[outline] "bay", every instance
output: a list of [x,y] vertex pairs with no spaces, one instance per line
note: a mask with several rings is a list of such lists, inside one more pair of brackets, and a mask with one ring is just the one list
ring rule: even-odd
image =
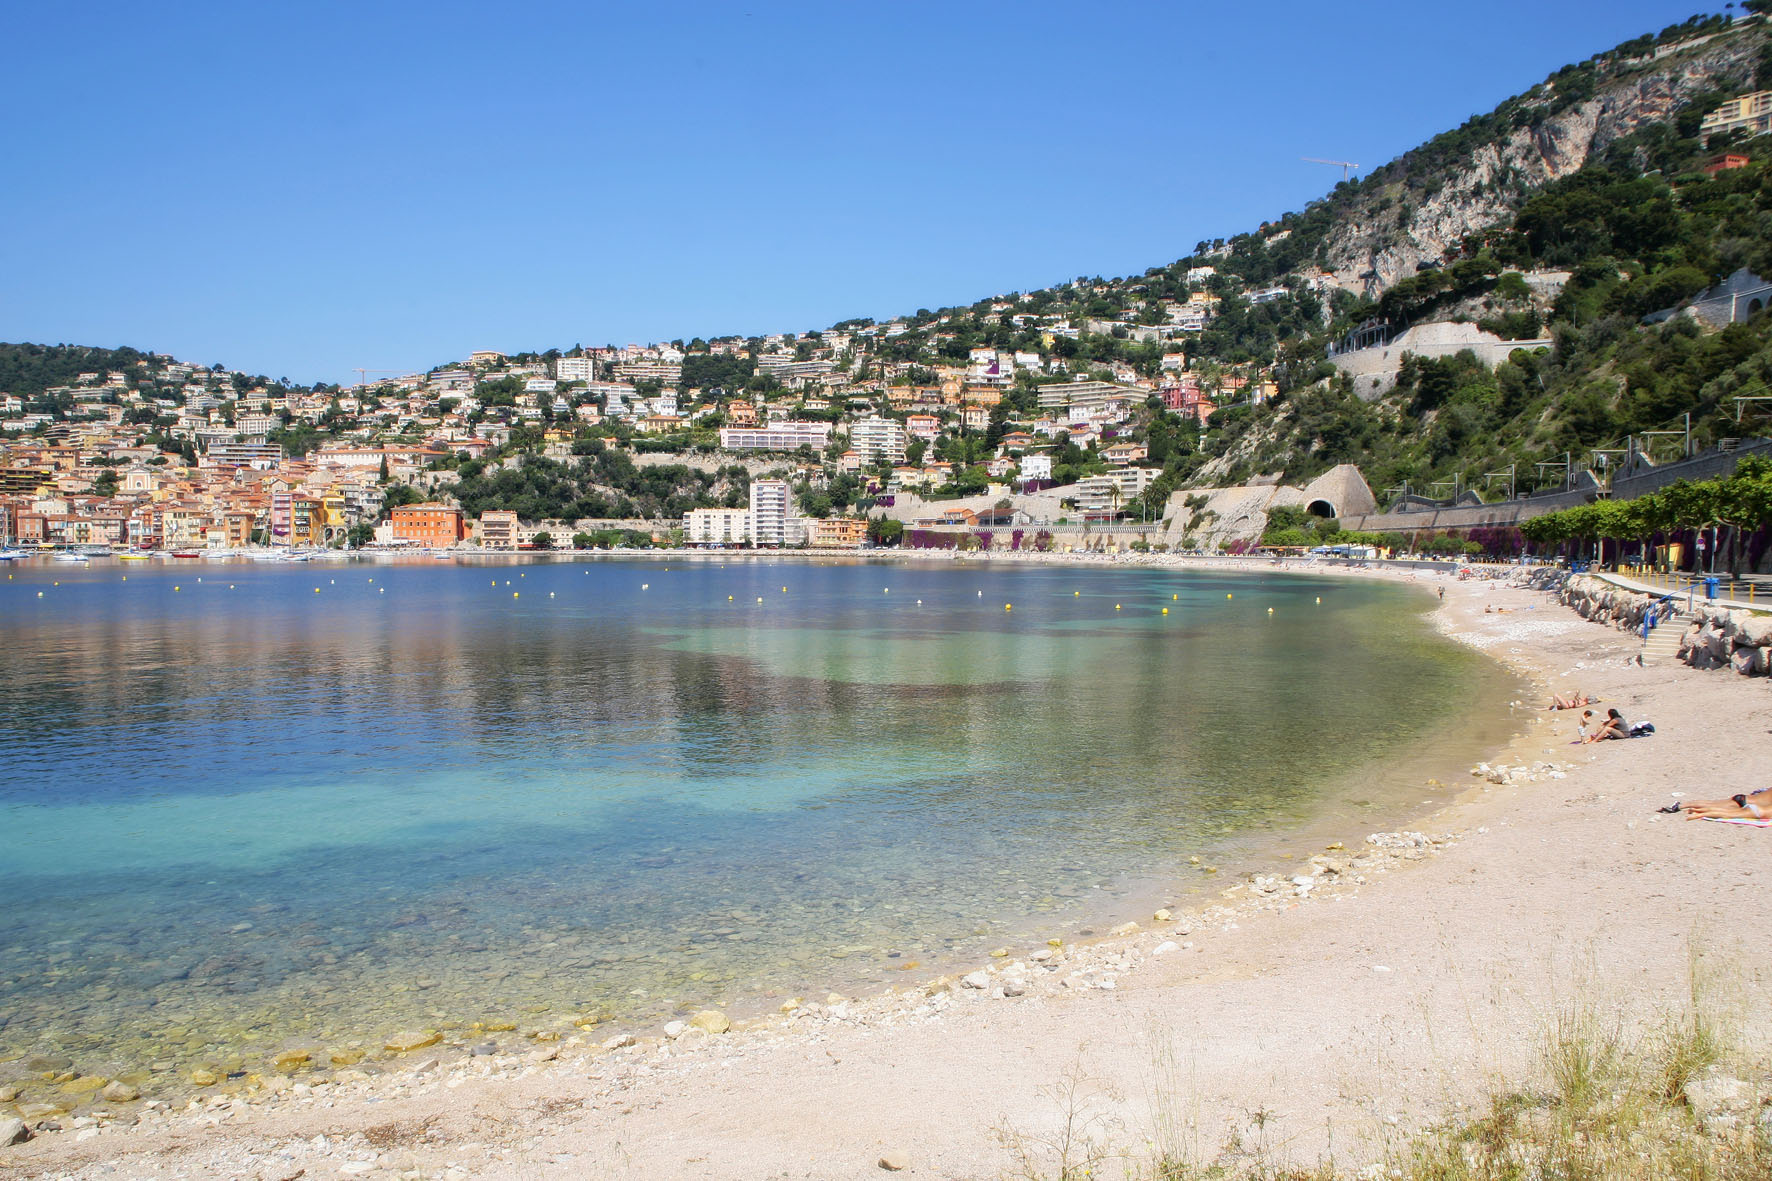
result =
[[24,566],[0,588],[0,1049],[72,1055],[95,1064],[247,1062],[289,1042],[372,1046],[399,1027],[497,1025],[560,1031],[591,1018],[638,1024],[718,1003],[755,1011],[782,995],[900,984],[1006,944],[1065,937],[1213,887],[1188,860],[1223,861],[1277,847],[1311,826],[1393,818],[1421,801],[1417,761],[1469,758],[1497,736],[1513,684],[1496,666],[1434,634],[1419,591],[1352,580],[1264,573],[708,555],[693,559],[260,564]]

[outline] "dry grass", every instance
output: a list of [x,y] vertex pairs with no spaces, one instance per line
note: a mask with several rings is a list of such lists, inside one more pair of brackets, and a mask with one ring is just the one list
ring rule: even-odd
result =
[[[1250,1113],[1249,1131],[1233,1133],[1214,1153],[1202,1153],[1179,1134],[1186,1098],[1168,1093],[1152,1105],[1162,1124],[1146,1141],[1147,1154],[1109,1151],[1101,1135],[1104,1123],[1079,1120],[1078,1088],[1087,1089],[1080,1074],[1056,1093],[1067,1110],[1060,1137],[1037,1141],[1020,1138],[1016,1177],[1032,1181],[1065,1181],[1116,1176],[1129,1181],[1635,1181],[1640,1178],[1690,1178],[1699,1181],[1765,1181],[1772,1176],[1772,1062],[1730,1061],[1733,1040],[1707,999],[1706,978],[1694,956],[1687,1002],[1647,1031],[1633,1035],[1586,1001],[1571,1002],[1547,1020],[1537,1085],[1498,1087],[1476,1115],[1460,1116],[1396,1142],[1377,1161],[1349,1171],[1329,1160],[1305,1167],[1283,1160],[1283,1147],[1269,1143],[1263,1113]],[[1742,1082],[1733,1100],[1693,1107],[1692,1096],[1723,1073]],[[1171,1058],[1160,1060],[1154,1077],[1173,1084],[1182,1073]]]

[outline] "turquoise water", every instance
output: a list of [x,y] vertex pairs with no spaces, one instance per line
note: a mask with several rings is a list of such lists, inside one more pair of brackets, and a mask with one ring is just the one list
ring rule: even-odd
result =
[[423,563],[22,568],[0,590],[0,1053],[62,1055],[88,1069],[252,1063],[285,1044],[370,1045],[406,1026],[566,1029],[590,1017],[640,1023],[716,1003],[755,1009],[777,997],[918,980],[997,946],[1078,931],[1207,885],[1188,857],[1212,859],[1326,813],[1354,823],[1419,801],[1420,787],[1372,772],[1387,757],[1426,748],[1465,758],[1483,735],[1456,721],[1504,702],[1510,686],[1494,666],[1430,633],[1418,597],[1393,586],[1287,575],[723,558],[675,562]]

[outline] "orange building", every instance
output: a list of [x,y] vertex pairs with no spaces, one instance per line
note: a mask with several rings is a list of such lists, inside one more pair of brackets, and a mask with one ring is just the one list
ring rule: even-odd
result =
[[865,518],[833,517],[824,519],[809,518],[805,521],[809,547],[814,548],[858,548],[866,538],[867,522]]
[[465,537],[462,512],[459,508],[437,502],[424,502],[393,509],[390,513],[394,539],[432,548],[450,547]]

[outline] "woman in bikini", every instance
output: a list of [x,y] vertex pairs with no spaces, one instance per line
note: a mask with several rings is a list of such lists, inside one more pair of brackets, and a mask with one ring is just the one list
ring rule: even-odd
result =
[[1772,816],[1772,788],[1763,788],[1751,793],[1740,793],[1722,800],[1679,802],[1659,810],[1669,813],[1680,813],[1691,819],[1705,818],[1722,819],[1766,819]]
[[1596,699],[1591,698],[1577,690],[1567,697],[1553,694],[1550,705],[1544,708],[1548,710],[1561,710],[1577,708],[1581,708],[1595,703]]

